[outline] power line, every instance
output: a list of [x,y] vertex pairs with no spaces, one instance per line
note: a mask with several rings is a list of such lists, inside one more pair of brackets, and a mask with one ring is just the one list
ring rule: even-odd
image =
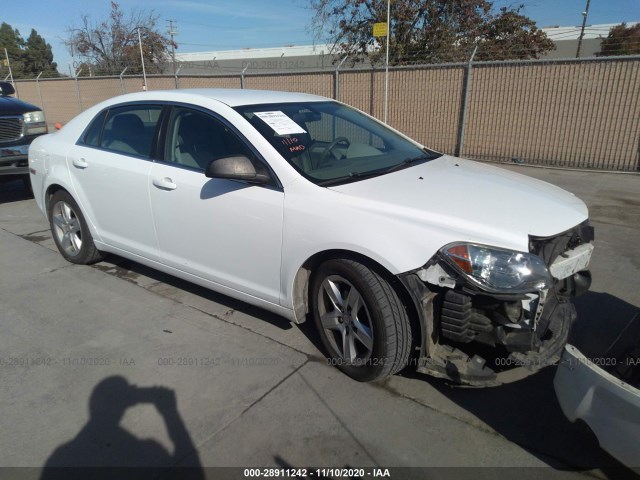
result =
[[184,42],[180,45],[192,46],[211,47],[224,47],[241,50],[246,49],[254,49],[270,47],[283,47],[290,46],[297,43],[302,44],[302,46],[307,46],[309,43],[308,39],[301,39],[299,40],[295,40],[285,43],[281,42],[271,43],[263,43],[258,45],[254,45],[250,47],[238,47],[237,44],[230,44],[232,43],[222,44],[221,43],[211,44],[192,43]]
[[[255,25],[250,24],[238,25],[228,25],[207,24],[182,20],[179,21],[184,24],[204,27],[209,28],[229,30],[243,30],[250,29],[253,31],[260,31],[255,29]],[[287,28],[287,31],[303,31],[307,30],[303,27],[298,28]],[[269,28],[261,30],[264,31],[269,31]]]
[[243,26],[218,25],[205,24],[196,22],[192,22],[183,20],[180,21],[184,24],[190,25],[199,26],[210,28],[223,29],[234,29],[249,28],[249,26],[247,25],[243,27]]

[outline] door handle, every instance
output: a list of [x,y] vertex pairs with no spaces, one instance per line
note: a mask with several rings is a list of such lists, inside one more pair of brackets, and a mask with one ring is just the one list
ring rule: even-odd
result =
[[80,169],[84,169],[88,167],[88,164],[84,158],[77,159],[73,158],[72,163],[75,167]]
[[163,177],[165,178],[154,178],[152,182],[153,182],[153,185],[161,189],[168,190],[173,190],[177,188],[177,186],[173,181],[172,179],[168,177]]

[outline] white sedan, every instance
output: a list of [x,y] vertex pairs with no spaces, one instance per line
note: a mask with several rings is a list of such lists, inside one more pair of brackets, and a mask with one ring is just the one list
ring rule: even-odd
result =
[[384,378],[410,365],[425,373],[472,385],[493,385],[520,378],[558,360],[576,313],[570,298],[589,288],[593,231],[585,204],[573,195],[552,185],[497,168],[433,152],[358,110],[323,97],[285,92],[205,89],[145,92],[110,99],[83,112],[58,132],[36,139],[28,152],[31,181],[38,206],[48,218],[59,252],[72,263],[87,264],[99,261],[108,251],[282,315],[298,324],[310,317],[319,331],[328,360],[353,378],[364,381]]

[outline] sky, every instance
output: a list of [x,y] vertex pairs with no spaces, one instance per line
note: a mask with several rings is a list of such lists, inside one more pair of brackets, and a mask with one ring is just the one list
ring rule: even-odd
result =
[[[309,27],[313,12],[309,7],[309,0],[239,0],[231,1],[199,0],[119,0],[122,10],[128,12],[133,9],[153,10],[160,18],[160,27],[165,33],[170,19],[176,21],[178,52],[194,52],[313,44],[314,39]],[[79,61],[70,55],[63,43],[68,28],[80,26],[82,14],[97,20],[107,17],[110,7],[110,0],[29,0],[25,1],[10,1],[3,4],[0,20],[19,30],[25,39],[33,27],[53,48],[54,58],[60,71],[67,72],[72,64]],[[494,0],[494,6],[525,4],[524,13],[536,21],[539,27],[554,26],[579,26],[587,0]],[[587,25],[640,21],[640,0],[591,0]]]

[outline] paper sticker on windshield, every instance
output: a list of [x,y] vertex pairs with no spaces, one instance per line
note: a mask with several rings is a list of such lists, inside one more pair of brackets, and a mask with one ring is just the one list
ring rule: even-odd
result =
[[302,133],[308,133],[289,117],[281,111],[270,111],[268,112],[255,112],[255,114],[274,130],[278,135],[282,135]]

